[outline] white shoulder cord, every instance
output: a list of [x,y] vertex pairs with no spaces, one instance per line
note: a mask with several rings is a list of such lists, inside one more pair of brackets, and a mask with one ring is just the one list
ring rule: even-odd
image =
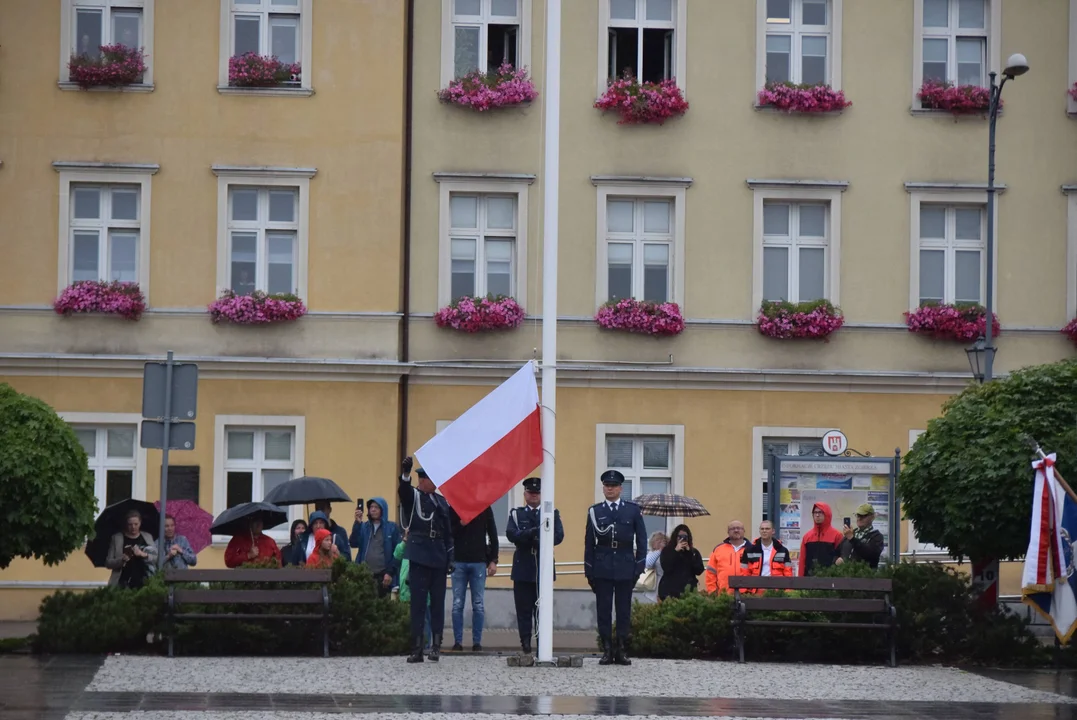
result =
[[416,513],[422,521],[432,522],[436,510],[431,513],[429,517],[423,515],[421,508],[421,498],[418,489],[413,487],[414,498],[413,503],[413,510],[409,517],[407,524],[402,524],[405,531],[410,531],[410,527],[413,522]]
[[589,509],[589,515],[592,526],[595,532],[595,544],[598,545],[598,537],[611,534],[614,529],[614,523],[611,523],[607,526],[600,528],[595,515],[594,506]]

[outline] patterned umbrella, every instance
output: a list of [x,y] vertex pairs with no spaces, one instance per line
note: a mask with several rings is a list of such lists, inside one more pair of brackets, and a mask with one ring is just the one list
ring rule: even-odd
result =
[[[185,536],[195,554],[211,544],[210,527],[214,517],[208,512],[204,510],[196,503],[189,500],[170,500],[167,504],[166,513],[174,518],[176,523],[176,534]],[[155,506],[160,512],[160,501],[155,501]]]
[[698,500],[685,496],[670,494],[645,494],[636,497],[633,501],[640,506],[642,514],[646,515],[668,517],[694,517],[711,515]]

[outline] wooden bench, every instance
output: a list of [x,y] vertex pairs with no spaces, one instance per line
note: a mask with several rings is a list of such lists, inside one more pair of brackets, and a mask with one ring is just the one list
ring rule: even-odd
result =
[[[890,667],[896,667],[896,641],[897,619],[896,609],[891,601],[892,580],[880,578],[835,578],[734,576],[729,578],[729,586],[734,592],[733,630],[740,662],[744,662],[745,630],[747,626],[845,628],[886,631],[888,638]],[[785,620],[748,620],[748,613],[762,611],[875,615],[875,622],[820,622]],[[800,597],[765,597],[752,593],[757,590],[840,591],[879,594],[877,598]]]
[[[332,578],[332,570],[282,569],[244,569],[206,570],[166,568],[165,575],[167,594],[168,637],[168,657],[172,658],[176,623],[189,621],[230,619],[256,621],[286,620],[321,621],[324,657],[328,657],[329,594],[328,586]],[[295,614],[275,612],[183,612],[184,605],[280,606],[295,605],[309,606],[313,612]],[[305,587],[272,589],[254,588],[175,587],[190,583],[228,583],[235,584],[284,583],[309,586]]]

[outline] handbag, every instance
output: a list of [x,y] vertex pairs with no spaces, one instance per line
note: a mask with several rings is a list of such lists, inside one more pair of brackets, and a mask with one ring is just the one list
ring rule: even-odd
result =
[[636,589],[648,592],[651,592],[655,590],[657,585],[657,574],[654,568],[649,568],[642,574],[636,584]]

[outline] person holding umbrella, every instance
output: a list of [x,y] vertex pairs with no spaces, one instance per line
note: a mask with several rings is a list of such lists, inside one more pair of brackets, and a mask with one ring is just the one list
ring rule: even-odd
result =
[[113,570],[108,582],[109,586],[137,589],[143,586],[147,577],[155,571],[158,552],[154,539],[150,533],[141,530],[142,516],[138,509],[132,508],[126,512],[124,531],[113,534],[105,566]]
[[170,514],[165,515],[165,540],[166,556],[162,564],[163,567],[170,567],[178,569],[185,569],[197,565],[197,556],[186,537],[176,533],[176,519]]
[[247,503],[227,510],[219,516],[211,531],[215,534],[233,535],[225,550],[225,563],[227,568],[237,568],[244,564],[260,561],[269,561],[274,563],[278,568],[281,564],[281,553],[275,541],[263,533],[263,527],[279,525],[287,520],[287,514],[278,507],[264,503]]

